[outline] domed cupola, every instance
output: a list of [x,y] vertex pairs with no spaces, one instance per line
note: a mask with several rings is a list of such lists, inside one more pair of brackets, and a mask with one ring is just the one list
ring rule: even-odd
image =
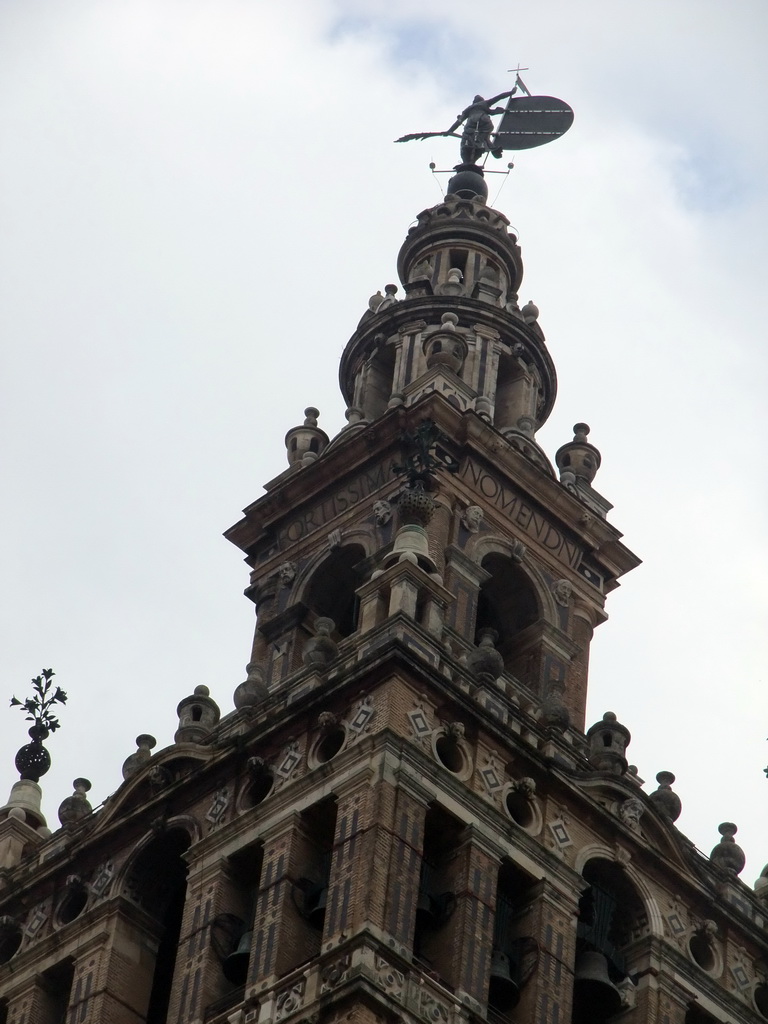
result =
[[[349,407],[359,409],[366,423],[378,418],[394,405],[411,405],[428,392],[438,391],[462,412],[474,410],[543,471],[554,474],[534,435],[550,414],[556,394],[556,372],[538,323],[538,308],[530,301],[521,309],[517,300],[523,276],[522,251],[505,215],[487,206],[483,195],[450,190],[442,203],[419,214],[399,251],[398,272],[405,297],[397,299],[394,285],[374,295],[343,355],[340,370],[341,388]],[[478,168],[472,176],[482,182]]]

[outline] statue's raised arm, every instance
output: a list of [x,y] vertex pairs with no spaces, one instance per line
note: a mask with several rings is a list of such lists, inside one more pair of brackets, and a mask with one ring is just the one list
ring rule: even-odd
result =
[[[517,84],[512,89],[486,99],[479,95],[459,114],[453,124],[445,131],[413,133],[397,138],[397,143],[442,136],[460,138],[460,156],[462,165],[473,165],[489,153],[500,158],[504,150],[517,150],[531,148],[553,140],[566,132],[573,120],[573,112],[567,103],[552,97],[525,96],[514,98],[517,91]],[[494,127],[493,116],[502,115],[498,128]],[[494,105],[505,98],[507,102],[503,108]],[[464,125],[460,135],[457,130]]]

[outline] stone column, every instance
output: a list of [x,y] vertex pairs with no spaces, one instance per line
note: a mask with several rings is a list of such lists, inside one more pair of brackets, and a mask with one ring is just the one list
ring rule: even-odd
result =
[[576,922],[579,892],[564,892],[556,888],[548,879],[543,879],[539,885],[519,928],[521,935],[529,936],[535,940],[539,948],[538,967],[522,990],[520,1002],[514,1011],[513,1021],[528,1024],[552,1024],[571,1021],[576,943]]
[[[168,1024],[202,1024],[207,1006],[233,990],[233,985],[224,976],[221,961],[212,942],[211,926],[219,915],[231,914],[244,921],[244,931],[250,931],[252,924],[249,902],[233,881],[226,858],[216,857],[207,862],[204,852],[195,857],[193,848],[187,881],[187,887],[176,962],[174,981],[167,1018]],[[254,857],[258,857],[258,851],[254,849]]]
[[573,613],[571,636],[577,648],[568,667],[565,701],[570,713],[572,726],[584,732],[590,645],[593,633],[593,626],[587,609],[576,603]]
[[454,595],[455,599],[449,609],[446,624],[455,630],[472,644],[475,640],[478,595],[481,584],[490,578],[490,574],[457,547],[451,546],[446,550],[445,587]]
[[74,974],[70,997],[68,1019],[84,1024],[144,1024],[153,977],[154,959],[146,952],[147,936],[123,917],[116,917],[110,936],[102,933],[92,937],[86,947],[79,947],[74,966]]
[[294,902],[295,881],[300,877],[313,852],[299,813],[293,812],[262,836],[264,847],[260,887],[257,897],[246,996],[254,997],[273,980],[316,953],[316,935],[301,916]]
[[364,771],[337,790],[337,810],[334,849],[331,865],[327,908],[324,925],[323,942],[351,935],[364,925],[368,914],[369,894],[377,882],[374,859],[371,827],[374,820],[375,791],[372,785],[370,769]]
[[386,865],[385,872],[378,874],[368,889],[367,919],[394,940],[394,950],[400,954],[411,957],[423,850],[425,816],[429,799],[410,784],[410,780],[386,779],[377,786],[375,818],[371,847],[371,863]]
[[435,959],[436,968],[455,988],[457,996],[481,1013],[487,999],[494,926],[495,892],[501,858],[499,852],[490,849],[473,826],[468,826],[454,863],[455,909],[444,928],[445,938]]
[[[655,1019],[658,1024],[686,1024],[687,1012],[692,1002],[691,992],[684,990],[670,978],[660,975],[657,980],[655,989],[638,990],[637,1007],[627,1019],[639,1023],[648,1020]],[[644,1012],[650,1014],[655,1010],[654,1016],[640,1016]]]
[[36,978],[27,985],[22,991],[10,996],[7,1012],[7,1018],[8,1024],[48,1024],[50,1012],[50,1001],[41,984],[40,979]]

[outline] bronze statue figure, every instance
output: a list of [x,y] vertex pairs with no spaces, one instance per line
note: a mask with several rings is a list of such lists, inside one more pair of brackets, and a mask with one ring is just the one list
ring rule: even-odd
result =
[[[495,147],[491,140],[494,129],[492,116],[506,113],[505,107],[494,107],[494,104],[515,94],[517,90],[517,85],[512,90],[501,93],[487,100],[480,95],[475,96],[473,102],[462,111],[448,130],[441,132],[416,133],[405,135],[395,141],[401,142],[437,136],[451,136],[461,138],[460,155],[463,164],[474,164],[484,155],[489,152],[496,158],[501,157],[503,151],[501,147]],[[465,126],[460,137],[456,130],[463,122]]]

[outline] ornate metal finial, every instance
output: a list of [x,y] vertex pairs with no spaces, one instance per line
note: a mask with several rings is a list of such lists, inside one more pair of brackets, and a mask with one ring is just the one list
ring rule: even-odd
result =
[[43,745],[43,740],[60,727],[60,722],[52,711],[53,705],[66,703],[67,695],[61,688],[51,683],[55,673],[50,669],[44,669],[39,676],[32,679],[33,696],[23,701],[13,696],[10,702],[10,706],[16,706],[26,712],[26,720],[33,723],[28,732],[32,742],[22,747],[16,754],[15,764],[21,778],[36,782],[50,769],[51,763],[50,755]]
[[[564,134],[571,126],[574,116],[572,108],[564,101],[551,97],[530,95],[518,75],[513,89],[495,95],[488,100],[477,94],[473,100],[456,118],[453,124],[445,131],[413,133],[397,138],[396,143],[442,136],[460,138],[460,163],[466,168],[474,167],[480,159],[490,154],[499,159],[505,150],[524,150],[550,142]],[[493,116],[502,115],[498,127],[494,127]],[[507,102],[504,107],[493,106],[505,98]],[[519,88],[524,95],[515,98]]]
[[434,422],[430,419],[424,419],[414,431],[403,432],[399,439],[404,449],[404,463],[393,467],[395,474],[405,477],[409,489],[430,491],[434,487],[433,478],[438,468],[443,468],[453,473],[458,472],[459,464],[446,450],[439,446],[439,441],[444,440],[444,436]]

